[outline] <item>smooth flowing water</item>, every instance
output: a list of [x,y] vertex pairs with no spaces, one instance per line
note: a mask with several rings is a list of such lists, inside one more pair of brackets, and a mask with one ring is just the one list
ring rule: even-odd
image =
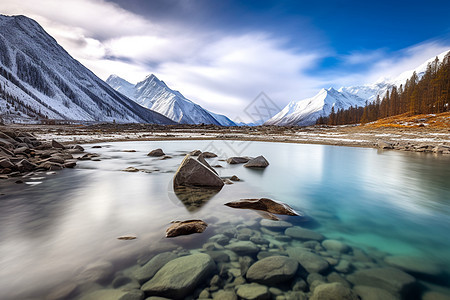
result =
[[[321,271],[324,281],[332,281],[327,275],[339,269],[338,275],[344,278],[359,270],[389,266],[387,257],[413,257],[414,267],[396,266],[415,276],[420,287],[414,296],[419,299],[428,289],[449,296],[450,246],[450,157],[359,148],[295,144],[225,141],[154,141],[150,142],[122,142],[103,144],[101,149],[92,149],[92,145],[85,145],[86,151],[100,154],[100,161],[80,161],[75,169],[61,171],[56,174],[38,174],[27,179],[23,185],[0,182],[0,290],[2,299],[82,298],[96,290],[116,288],[140,289],[132,273],[159,252],[170,251],[181,256],[213,249],[220,251],[220,245],[205,245],[210,237],[225,232],[232,244],[242,231],[269,241],[258,246],[260,251],[284,255],[288,247],[305,247],[326,258],[330,266],[326,271]],[[286,203],[309,216],[308,222],[303,218],[289,217],[283,218],[294,225],[308,228],[352,247],[349,253],[328,252],[317,242],[309,243],[260,226],[261,216],[254,211],[234,209],[223,204],[243,198],[266,197]],[[172,190],[172,178],[185,154],[195,149],[216,152],[220,158],[209,159],[210,164],[223,166],[216,169],[221,177],[236,175],[241,179],[193,205],[177,196]],[[202,219],[210,225],[204,233],[167,239],[164,232],[172,220]],[[236,273],[240,266],[238,258],[230,254],[231,262],[216,262],[220,267],[221,288],[234,289],[241,277]],[[271,165],[263,170],[248,169],[240,165],[230,165],[219,159],[237,155],[252,156],[264,155]],[[211,288],[209,276],[191,295],[198,296],[198,291],[208,288],[211,299],[218,288]],[[293,277],[289,282],[277,285],[285,296],[290,295],[297,279]],[[146,156],[149,151],[161,147],[170,158],[163,160]],[[337,267],[342,259],[351,263],[344,269]],[[142,171],[133,173],[121,171],[131,166]],[[137,236],[135,240],[118,240],[125,235]],[[263,258],[254,253],[253,259]],[[358,260],[356,253],[365,259]]]

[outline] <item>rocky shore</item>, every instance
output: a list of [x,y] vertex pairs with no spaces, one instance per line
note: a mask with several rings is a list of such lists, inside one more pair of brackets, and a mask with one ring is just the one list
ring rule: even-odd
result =
[[[61,170],[65,168],[74,168],[78,159],[89,159],[90,153],[83,156],[84,148],[78,145],[65,146],[55,140],[47,141],[38,140],[33,134],[27,132],[2,130],[0,133],[0,179],[16,178],[30,176],[36,172]],[[15,183],[21,183],[20,179]]]
[[222,127],[211,125],[183,125],[165,126],[146,124],[100,124],[88,126],[64,125],[12,125],[0,127],[0,131],[5,130],[17,132],[30,132],[40,139],[50,141],[54,139],[64,143],[72,144],[121,141],[170,140],[227,140],[260,141],[317,144],[377,148],[386,150],[390,149],[415,152],[427,152],[441,154],[450,154],[450,128],[414,127],[383,127],[375,128],[368,126],[357,126],[353,125],[343,126],[280,127],[276,126],[238,127]]

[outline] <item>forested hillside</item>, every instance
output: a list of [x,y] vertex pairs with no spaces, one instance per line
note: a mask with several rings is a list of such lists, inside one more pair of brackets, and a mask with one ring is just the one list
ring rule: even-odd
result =
[[426,71],[423,76],[419,79],[415,71],[409,80],[406,81],[405,85],[395,86],[381,99],[378,97],[374,102],[368,103],[367,101],[365,107],[351,107],[347,109],[340,109],[336,111],[332,109],[331,114],[327,117],[322,117],[317,120],[316,124],[342,125],[346,124],[365,123],[392,116],[407,113],[412,115],[423,114],[434,114],[450,111],[450,52],[445,55],[443,61],[439,61],[437,57],[433,62],[429,63]]

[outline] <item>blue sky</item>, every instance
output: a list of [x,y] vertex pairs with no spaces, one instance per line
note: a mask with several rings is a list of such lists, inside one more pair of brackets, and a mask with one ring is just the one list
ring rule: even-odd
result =
[[233,119],[262,90],[282,108],[290,101],[311,97],[324,87],[336,87],[372,83],[381,77],[394,77],[404,71],[415,68],[429,58],[450,49],[450,1],[444,1],[265,1],[157,0],[146,1],[138,0],[56,0],[25,1],[3,0],[0,14],[23,14],[36,20],[73,56],[104,80],[113,73],[135,83],[153,73],[170,86],[206,108],[216,112],[224,113]]

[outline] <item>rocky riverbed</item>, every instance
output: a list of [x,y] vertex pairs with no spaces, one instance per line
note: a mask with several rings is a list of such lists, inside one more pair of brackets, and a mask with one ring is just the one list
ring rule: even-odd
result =
[[[153,245],[137,256],[134,264],[127,265],[115,273],[112,262],[98,262],[84,268],[77,276],[78,281],[59,288],[59,297],[83,299],[221,299],[310,299],[314,300],[341,299],[421,299],[425,300],[438,299],[448,299],[444,292],[429,285],[424,280],[432,278],[438,281],[443,278],[444,270],[430,262],[411,257],[393,256],[378,251],[366,252],[356,247],[351,247],[342,241],[330,239],[309,228],[310,224],[298,221],[300,217],[289,216],[282,221],[275,221],[264,219],[247,219],[234,217],[226,221],[210,217],[208,229],[210,237],[198,248],[187,249],[180,246],[175,239],[168,239]],[[198,238],[199,234],[182,239]]]

